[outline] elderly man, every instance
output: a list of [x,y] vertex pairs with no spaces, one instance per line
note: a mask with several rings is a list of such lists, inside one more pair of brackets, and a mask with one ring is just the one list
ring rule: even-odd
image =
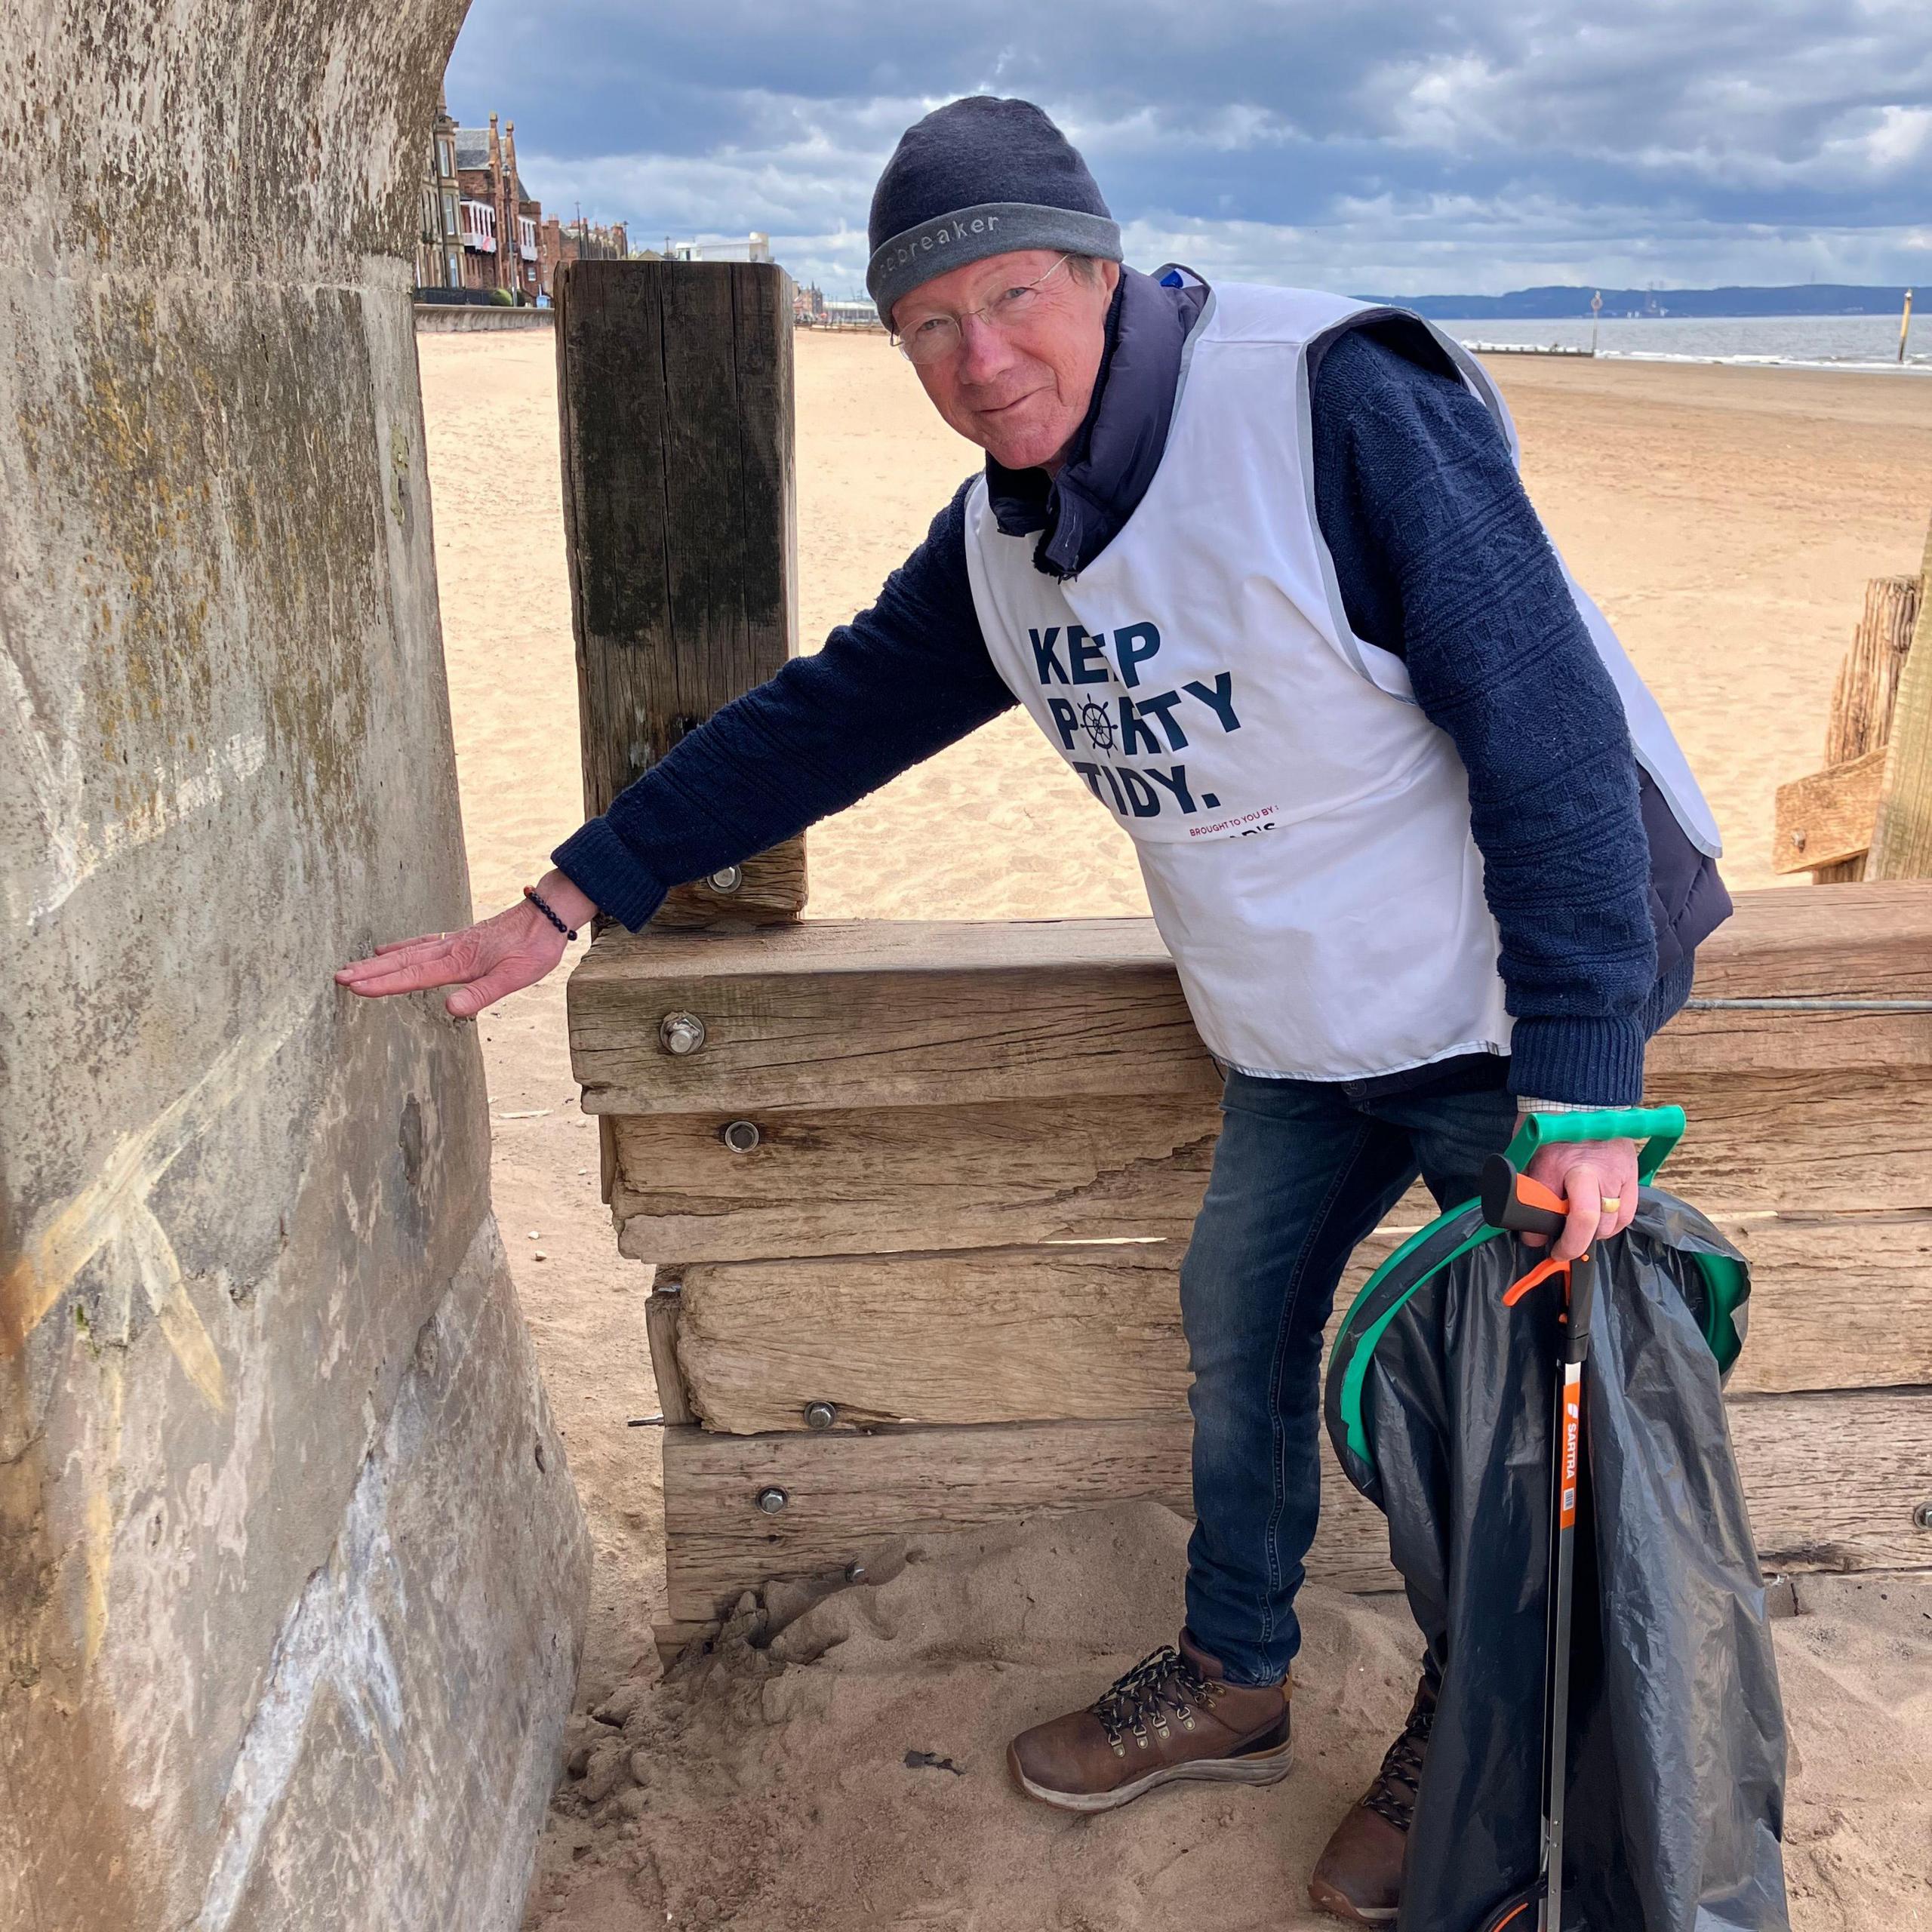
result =
[[[546,974],[594,912],[641,928],[672,884],[741,860],[857,799],[1017,702],[1136,844],[1150,900],[1204,1042],[1226,1069],[1223,1131],[1181,1281],[1192,1370],[1194,1529],[1180,1635],[1081,1709],[1026,1730],[1009,1757],[1018,1789],[1048,1805],[1096,1812],[1179,1778],[1268,1785],[1288,1770],[1295,1596],[1317,1518],[1319,1339],[1347,1256],[1420,1173],[1441,1202],[1463,1199],[1523,1110],[1628,1106],[1640,1099],[1646,1040],[1687,995],[1692,949],[1727,912],[1713,823],[1666,726],[1596,609],[1568,577],[1517,481],[1508,414],[1480,367],[1417,318],[1324,294],[1125,269],[1118,229],[1084,162],[1037,107],[980,97],[939,109],[904,134],[873,198],[869,288],[935,408],[987,457],[868,611],[717,715],[564,844],[526,901],[463,934],[391,948],[340,976],[365,995],[460,983],[448,1008],[467,1015]],[[1324,1853],[1310,1888],[1317,1904],[1363,1923],[1391,1920],[1438,1678],[1429,1660],[1404,1730]],[[1572,1204],[1561,1253],[1625,1227],[1637,1203],[1634,1146],[1606,1140],[1549,1147],[1534,1171]]]

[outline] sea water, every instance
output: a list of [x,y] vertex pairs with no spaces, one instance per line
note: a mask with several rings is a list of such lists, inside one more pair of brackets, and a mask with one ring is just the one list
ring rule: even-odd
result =
[[[1601,357],[1897,371],[1900,318],[1896,315],[1740,318],[1604,317],[1598,325],[1589,319],[1537,321],[1442,321],[1438,325],[1460,342],[1503,346],[1589,349],[1595,331]],[[1905,373],[1932,374],[1932,316],[1915,316],[1908,341]]]

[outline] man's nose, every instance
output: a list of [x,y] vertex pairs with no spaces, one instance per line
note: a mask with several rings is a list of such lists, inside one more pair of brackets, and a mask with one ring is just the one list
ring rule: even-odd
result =
[[962,343],[958,353],[958,374],[961,381],[978,386],[996,379],[1013,361],[1012,346],[1004,335],[978,315],[968,315],[958,318]]

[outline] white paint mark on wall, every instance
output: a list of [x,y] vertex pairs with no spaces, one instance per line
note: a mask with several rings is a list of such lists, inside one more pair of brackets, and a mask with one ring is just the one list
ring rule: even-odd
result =
[[164,835],[171,827],[221,802],[231,786],[252,780],[266,764],[267,740],[263,731],[235,734],[187,766],[153,765],[147,768],[144,799],[125,817],[90,826],[81,747],[83,698],[78,687],[70,693],[57,723],[44,720],[23,672],[11,654],[0,651],[0,688],[16,724],[29,790],[46,838],[47,884],[26,911],[29,927],[47,918],[100,869]]
[[330,1561],[311,1575],[278,1639],[270,1664],[269,1682],[250,1719],[226,1795],[221,1834],[193,1932],[226,1932],[238,1909],[266,1829],[299,1761],[312,1706],[319,1690],[331,1686],[362,1740],[394,1763],[405,1715],[399,1672],[377,1604],[407,1615],[404,1580],[388,1534],[388,1475],[392,1446],[386,1438],[366,1456]]
[[57,728],[47,729],[20,666],[10,653],[0,650],[0,684],[15,721],[22,767],[48,843],[48,862],[51,872],[53,897],[45,906],[36,905],[28,915],[31,922],[69,895],[78,876],[78,844],[85,813],[85,782],[81,760],[78,731],[81,698],[78,688],[72,692]]

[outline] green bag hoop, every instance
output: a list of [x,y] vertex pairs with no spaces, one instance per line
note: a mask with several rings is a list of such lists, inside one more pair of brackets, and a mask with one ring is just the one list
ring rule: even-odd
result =
[[[1377,1346],[1389,1325],[1419,1288],[1464,1254],[1503,1232],[1481,1220],[1479,1201],[1472,1200],[1451,1209],[1405,1241],[1374,1272],[1351,1304],[1331,1352],[1327,1384],[1339,1397],[1339,1415],[1349,1452],[1364,1471],[1372,1471],[1372,1457],[1362,1419],[1361,1393]],[[1519,1168],[1545,1143],[1627,1138],[1641,1141],[1638,1159],[1640,1182],[1649,1183],[1681,1140],[1687,1124],[1682,1108],[1672,1106],[1531,1115],[1526,1118],[1506,1152]],[[1742,1284],[1726,1282],[1732,1294],[1712,1296],[1713,1314],[1707,1335],[1721,1369],[1727,1369],[1738,1350],[1727,1320]],[[1335,1371],[1346,1347],[1349,1352],[1337,1386]],[[1721,1331],[1715,1309],[1721,1299],[1724,1305]],[[1380,1300],[1386,1303],[1371,1317],[1367,1311]]]

